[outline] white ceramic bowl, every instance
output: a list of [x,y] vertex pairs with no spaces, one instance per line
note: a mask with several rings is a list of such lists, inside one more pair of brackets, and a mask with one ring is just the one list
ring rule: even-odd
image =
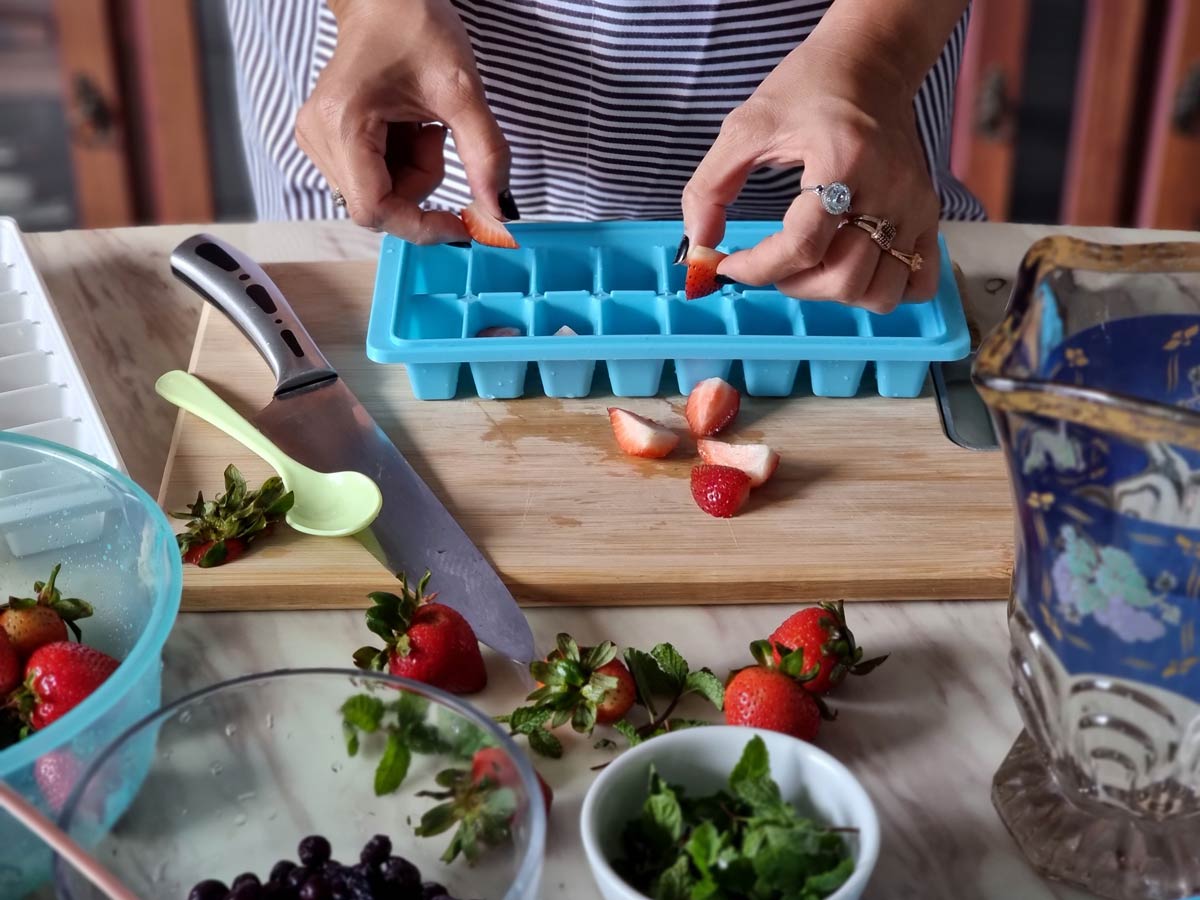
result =
[[606,900],[646,900],[645,896],[632,888],[613,870],[609,860],[618,853],[623,825],[637,816],[643,803],[651,763],[666,781],[682,785],[689,793],[706,794],[725,786],[748,741],[756,734],[762,737],[769,753],[771,774],[786,799],[821,822],[858,830],[848,837],[856,868],[850,879],[826,900],[859,900],[878,858],[880,839],[878,816],[868,795],[849,770],[829,754],[808,743],[777,732],[734,726],[705,726],[656,737],[619,755],[599,776],[586,794],[581,815],[582,840],[597,886]]

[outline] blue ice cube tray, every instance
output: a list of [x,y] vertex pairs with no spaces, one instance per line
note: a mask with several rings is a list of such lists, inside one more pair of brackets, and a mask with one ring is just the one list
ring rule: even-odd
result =
[[[403,363],[416,398],[442,401],[472,392],[483,399],[512,399],[539,387],[529,374],[536,363],[541,389],[549,397],[577,398],[605,388],[618,397],[656,396],[663,387],[663,373],[673,368],[675,387],[684,395],[698,382],[713,375],[735,381],[751,396],[778,397],[809,389],[820,397],[851,397],[859,392],[868,363],[874,367],[874,390],[886,397],[914,397],[922,392],[930,362],[959,360],[969,353],[969,332],[944,241],[939,237],[941,264],[937,296],[926,302],[904,305],[885,317],[833,302],[794,300],[777,291],[734,284],[695,302],[684,300],[685,267],[673,265],[682,222],[515,223],[509,227],[521,248],[417,246],[388,235],[383,239],[367,336],[367,356],[380,364]],[[751,246],[780,228],[779,222],[731,222],[719,249],[727,252]],[[482,329],[507,325],[521,330],[519,337],[475,337]],[[564,324],[578,335],[555,335]],[[597,372],[607,370],[607,385]]]

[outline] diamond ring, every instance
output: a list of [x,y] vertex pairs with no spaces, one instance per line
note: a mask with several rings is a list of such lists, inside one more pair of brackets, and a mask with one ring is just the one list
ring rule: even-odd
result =
[[826,212],[834,216],[844,215],[850,209],[852,195],[848,186],[840,182],[832,182],[827,185],[816,185],[805,187],[801,187],[799,193],[813,192],[817,194]]
[[345,208],[347,205],[344,197],[340,190],[334,188],[332,191],[332,198],[335,206]]

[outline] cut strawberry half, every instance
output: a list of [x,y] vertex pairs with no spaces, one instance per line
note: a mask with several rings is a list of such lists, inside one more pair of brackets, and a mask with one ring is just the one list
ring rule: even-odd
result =
[[519,245],[502,222],[473,202],[461,211],[460,217],[469,236],[475,241],[484,245],[508,249],[518,249]]
[[645,458],[664,458],[676,448],[680,439],[678,435],[669,429],[651,420],[620,408],[609,408],[609,417],[618,446],[628,455]]
[[717,267],[727,255],[714,249],[698,246],[692,246],[687,253],[687,272],[685,282],[685,296],[689,301],[702,298],[718,291],[721,285],[729,283],[729,279],[717,274]]
[[701,509],[712,516],[720,518],[733,517],[745,505],[751,490],[751,478],[739,469],[725,466],[703,464],[693,467],[691,474],[691,489],[694,500]]
[[718,433],[729,425],[737,415],[740,407],[740,396],[736,389],[720,378],[713,377],[699,382],[690,393],[686,403],[685,414],[691,433],[697,437],[706,437]]
[[477,338],[507,337],[516,337],[524,335],[522,330],[511,326],[493,326],[480,330],[476,335]]
[[699,439],[697,443],[697,449],[701,458],[708,464],[731,467],[745,472],[750,478],[752,487],[759,487],[772,477],[780,463],[780,455],[765,444],[748,444],[736,445],[709,439]]

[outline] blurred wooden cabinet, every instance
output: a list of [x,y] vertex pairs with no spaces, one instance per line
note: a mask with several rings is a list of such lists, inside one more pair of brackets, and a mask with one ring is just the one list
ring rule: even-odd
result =
[[213,195],[194,5],[186,0],[0,0],[0,214],[15,215],[25,228],[106,227],[146,222],[204,222],[213,219]]
[[952,161],[956,174],[978,194],[993,219],[1200,230],[1200,3],[1195,0],[972,0],[972,19],[959,82]]

